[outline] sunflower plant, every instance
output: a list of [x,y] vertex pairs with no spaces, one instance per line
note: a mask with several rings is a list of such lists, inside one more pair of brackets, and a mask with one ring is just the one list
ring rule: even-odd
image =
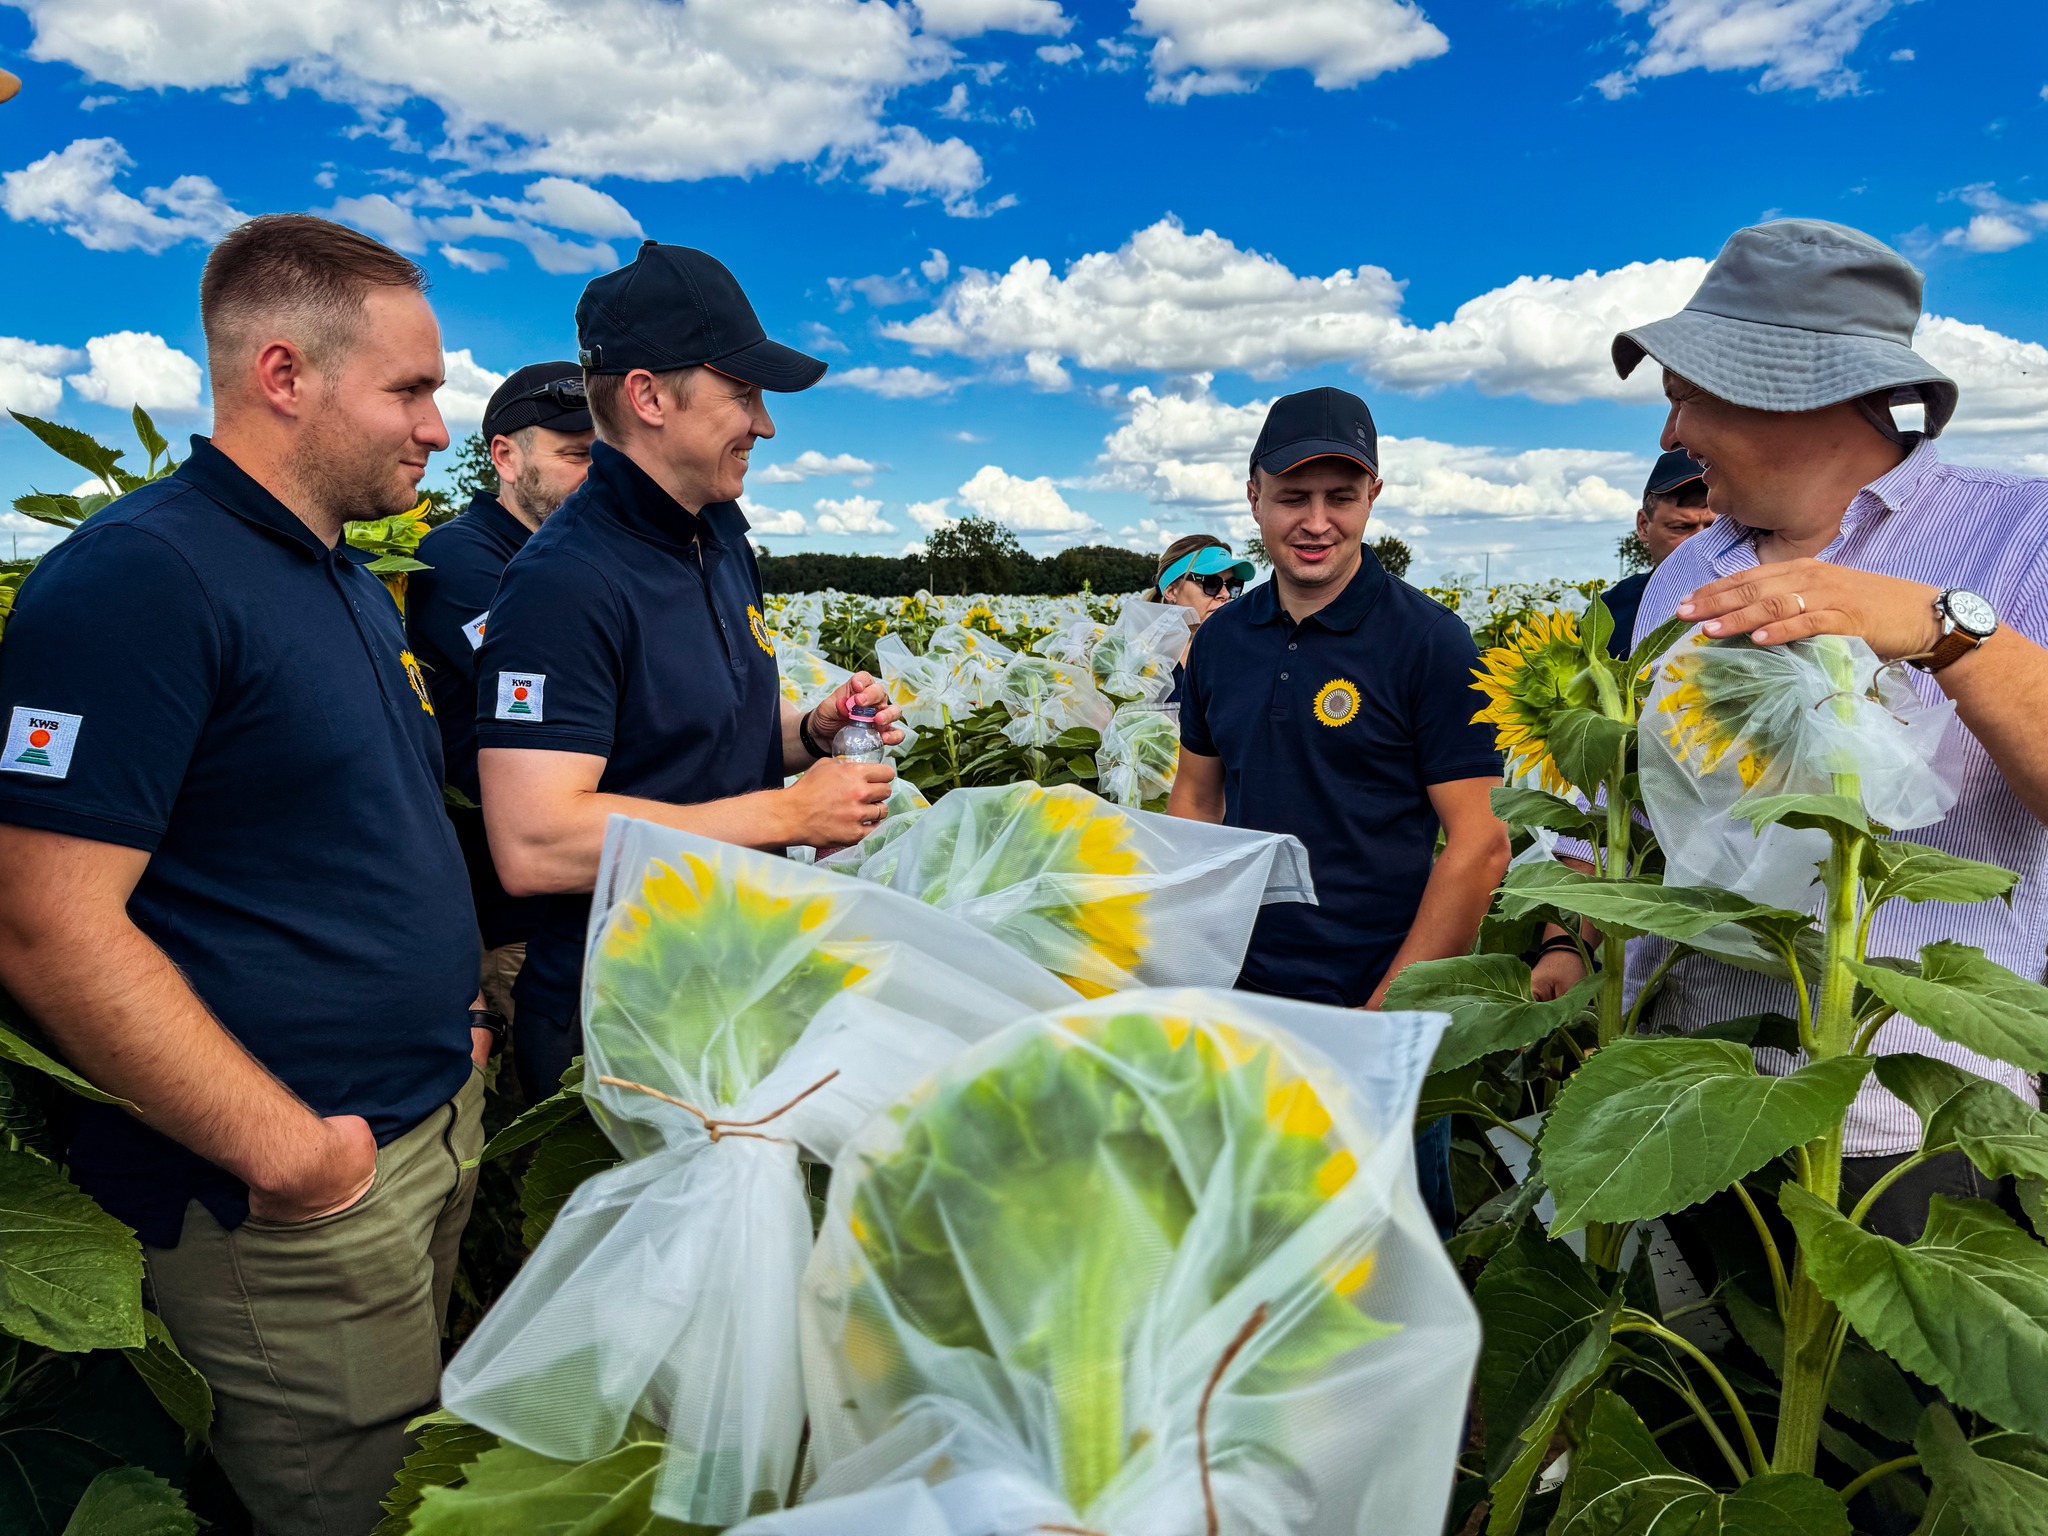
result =
[[[1198,1468],[1196,1411],[1218,1357],[1231,1365],[1227,1391],[1241,1402],[1319,1401],[1333,1373],[1372,1371],[1374,1351],[1391,1351],[1386,1372],[1443,1343],[1405,1338],[1405,1278],[1377,1284],[1386,1270],[1405,1277],[1400,1235],[1356,1204],[1373,1140],[1345,1110],[1341,1087],[1285,1036],[1200,1006],[1211,994],[1148,993],[1024,1022],[981,1046],[869,1124],[842,1168],[805,1286],[817,1369],[830,1375],[840,1412],[814,1428],[828,1464],[885,1435],[906,1444],[905,1419],[995,1416],[1015,1467],[1056,1494],[1088,1529],[1124,1529],[1139,1512],[1188,1504]],[[1331,1456],[1352,1459],[1315,1407],[1295,1414],[1219,1412],[1205,1461],[1309,1506]],[[992,1441],[969,1441],[928,1475],[970,1470]],[[1313,1529],[1347,1528],[1340,1510],[1322,1510]]]
[[[1460,1492],[1464,1509],[1486,1499],[1488,1532],[1705,1529],[1841,1536],[1868,1521],[1939,1536],[2035,1530],[2048,1475],[2048,1243],[2048,1118],[2002,1085],[1918,1054],[1877,1055],[1878,1029],[1901,1016],[1962,1047],[2033,1073],[2048,1068],[2048,989],[1955,942],[1930,943],[1915,957],[1871,953],[1872,920],[1890,901],[1967,903],[2008,896],[2011,872],[1899,836],[1877,819],[1852,755],[1817,758],[1797,787],[1782,787],[1793,713],[1761,709],[1742,641],[1682,644],[1668,625],[1624,663],[1602,663],[1604,615],[1595,609],[1576,632],[1556,616],[1525,624],[1487,659],[1479,686],[1504,748],[1552,789],[1498,791],[1496,807],[1511,824],[1577,836],[1592,847],[1591,872],[1548,861],[1512,868],[1474,956],[1411,967],[1390,990],[1389,1007],[1443,1007],[1455,1019],[1435,1060],[1424,1108],[1535,1146],[1525,1182],[1502,1176],[1484,1142],[1463,1143],[1465,1223],[1451,1250],[1472,1270],[1488,1337],[1478,1376],[1486,1454]],[[1789,910],[1708,885],[1665,885],[1656,840],[1641,820],[1636,741],[1655,732],[1689,773],[1740,775],[1739,819],[1814,834],[1819,882],[1811,910]],[[1657,1033],[1659,989],[1688,955],[1728,962],[1782,981],[1784,1012],[1730,1019],[1687,1035]],[[1958,1150],[1990,1178],[2016,1178],[2026,1221],[1996,1204],[1934,1196],[1925,1235],[1907,1245],[1869,1230],[1874,1202],[1904,1172]],[[1873,1189],[1848,1199],[1842,1185],[1844,1119],[1872,1076],[1921,1117],[1921,1144]],[[1544,921],[1600,934],[1590,977],[1565,997],[1536,1002],[1523,956]],[[1797,642],[1775,664],[1811,670],[1810,695],[1846,717],[1881,690],[1840,644]],[[1648,1256],[1651,1239],[1674,1233],[1696,1264],[1704,1295],[1667,1313]],[[1618,984],[1624,943],[1662,940],[1663,958],[1624,1012]],[[1760,1073],[1753,1048],[1794,1052],[1788,1073]],[[1538,1485],[1561,1442],[1572,1458]]]

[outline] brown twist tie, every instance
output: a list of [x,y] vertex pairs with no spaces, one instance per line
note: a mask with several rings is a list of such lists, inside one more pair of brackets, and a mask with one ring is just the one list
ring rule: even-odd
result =
[[841,1071],[835,1069],[770,1113],[751,1120],[730,1120],[713,1117],[694,1105],[647,1085],[607,1075],[597,1079],[602,1084],[643,1094],[687,1111],[701,1122],[710,1140],[714,1144],[725,1137],[744,1137],[785,1143],[788,1138],[767,1135],[747,1127],[757,1127],[773,1121],[838,1077]]
[[1202,1392],[1196,1419],[1197,1449],[1206,1519],[1206,1536],[1220,1536],[1220,1516],[1214,1499],[1209,1462],[1206,1421],[1211,1401],[1231,1363],[1265,1322],[1268,1310],[1263,1301],[1254,1310],[1218,1359]]

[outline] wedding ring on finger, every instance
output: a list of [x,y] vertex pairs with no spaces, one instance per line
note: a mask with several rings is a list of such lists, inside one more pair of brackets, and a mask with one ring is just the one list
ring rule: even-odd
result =
[[1792,595],[1799,608],[1799,612],[1803,615],[1807,612],[1807,605],[1805,600],[1800,593],[1795,592]]

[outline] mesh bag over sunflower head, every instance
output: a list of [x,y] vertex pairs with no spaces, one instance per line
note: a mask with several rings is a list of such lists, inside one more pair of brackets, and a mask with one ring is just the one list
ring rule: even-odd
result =
[[1096,757],[1099,788],[1104,797],[1126,806],[1140,806],[1163,799],[1170,791],[1177,770],[1180,744],[1178,705],[1129,703],[1119,706],[1105,730]]
[[868,841],[831,856],[825,865],[886,885],[964,919],[1035,959],[1089,996],[1153,985],[1229,985],[1237,976],[1260,906],[1272,901],[1314,901],[1305,851],[1294,837],[1185,820],[1117,805],[1073,784],[1051,788],[1022,784],[951,791],[887,842]]
[[976,929],[879,887],[650,824],[612,817],[594,898],[582,1004],[586,1040],[584,1094],[598,1123],[626,1160],[577,1187],[539,1247],[445,1372],[443,1405],[533,1452],[578,1462],[610,1451],[637,1413],[667,1431],[653,1508],[672,1519],[722,1526],[781,1503],[794,1470],[804,1412],[793,1308],[812,1229],[797,1147],[828,1163],[853,1127],[968,1043],[1076,994],[1041,967]]
[[851,677],[852,673],[834,664],[808,645],[785,639],[776,646],[781,695],[800,709],[809,709],[827,698]]
[[1824,831],[1767,824],[1759,833],[1743,813],[1781,796],[1821,796],[1883,828],[1902,830],[1932,825],[1944,816],[1956,797],[1955,764],[1941,749],[1955,710],[1929,681],[1930,702],[1897,666],[1885,666],[1859,637],[1820,636],[1764,647],[1742,638],[1715,640],[1694,629],[1658,659],[1639,728],[1639,760],[1645,810],[1666,856],[1666,881],[1675,885],[1714,885],[1795,910],[1806,908],[1828,841]]
[[1164,699],[1172,690],[1174,668],[1188,643],[1193,627],[1189,610],[1176,605],[1134,601],[1126,606],[1113,626],[1103,635],[1089,657],[1092,674],[1103,692],[1117,699],[1156,702]]
[[1219,991],[1146,991],[1047,1013],[970,1049],[861,1129],[841,1157],[800,1310],[818,1480],[799,1509],[743,1529],[834,1536],[912,1526],[881,1514],[917,1512],[928,1531],[1002,1536],[1050,1526],[1135,1536],[1198,1536],[1213,1508],[1223,1530],[1306,1535],[1436,1531],[1444,1514],[1478,1340],[1477,1320],[1416,1193],[1411,1136],[1416,1097],[1444,1021],[1440,1014],[1360,1014]]

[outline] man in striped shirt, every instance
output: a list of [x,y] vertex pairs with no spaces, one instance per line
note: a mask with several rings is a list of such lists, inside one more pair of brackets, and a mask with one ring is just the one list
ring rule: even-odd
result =
[[[1961,789],[1946,819],[1904,836],[2018,873],[2011,904],[1891,903],[1876,915],[1868,952],[1907,958],[1943,938],[1981,947],[1991,959],[2029,978],[2042,977],[2048,928],[2048,649],[2048,482],[1943,463],[1932,443],[1956,408],[1958,388],[1909,349],[1921,295],[1921,274],[1885,245],[1841,225],[1786,219],[1734,235],[1685,312],[1616,337],[1614,359],[1624,377],[1647,355],[1662,365],[1670,411],[1662,441],[1701,462],[1717,524],[1685,543],[1651,578],[1634,629],[1638,641],[1673,615],[1767,645],[1823,633],[1861,636],[1882,659],[1915,661],[1906,673],[1927,700],[1953,699],[1958,723],[1943,743]],[[1660,1027],[1688,1030],[1751,1013],[1794,1011],[1789,984],[1690,955],[1672,968],[1652,1009]],[[1847,1117],[1843,1190],[1853,1200],[1920,1143],[1919,1117],[1870,1078]],[[1961,1154],[1952,1152],[1897,1181],[1873,1208],[1871,1227],[1904,1242],[1918,1238],[1931,1193],[1985,1195],[1989,1188]],[[2036,1099],[2029,1075],[1944,1042],[1920,1025],[1896,1016],[1877,1035],[1878,1053],[1916,1052],[1954,1063]],[[1629,989],[1642,987],[1666,952],[1665,941],[1646,938],[1629,945]],[[1538,995],[1553,996],[1580,974],[1575,954],[1543,957]],[[1917,398],[1925,411],[1922,432],[1900,432],[1890,407]],[[1759,1066],[1782,1074],[1798,1064],[1787,1052],[1759,1051]]]

